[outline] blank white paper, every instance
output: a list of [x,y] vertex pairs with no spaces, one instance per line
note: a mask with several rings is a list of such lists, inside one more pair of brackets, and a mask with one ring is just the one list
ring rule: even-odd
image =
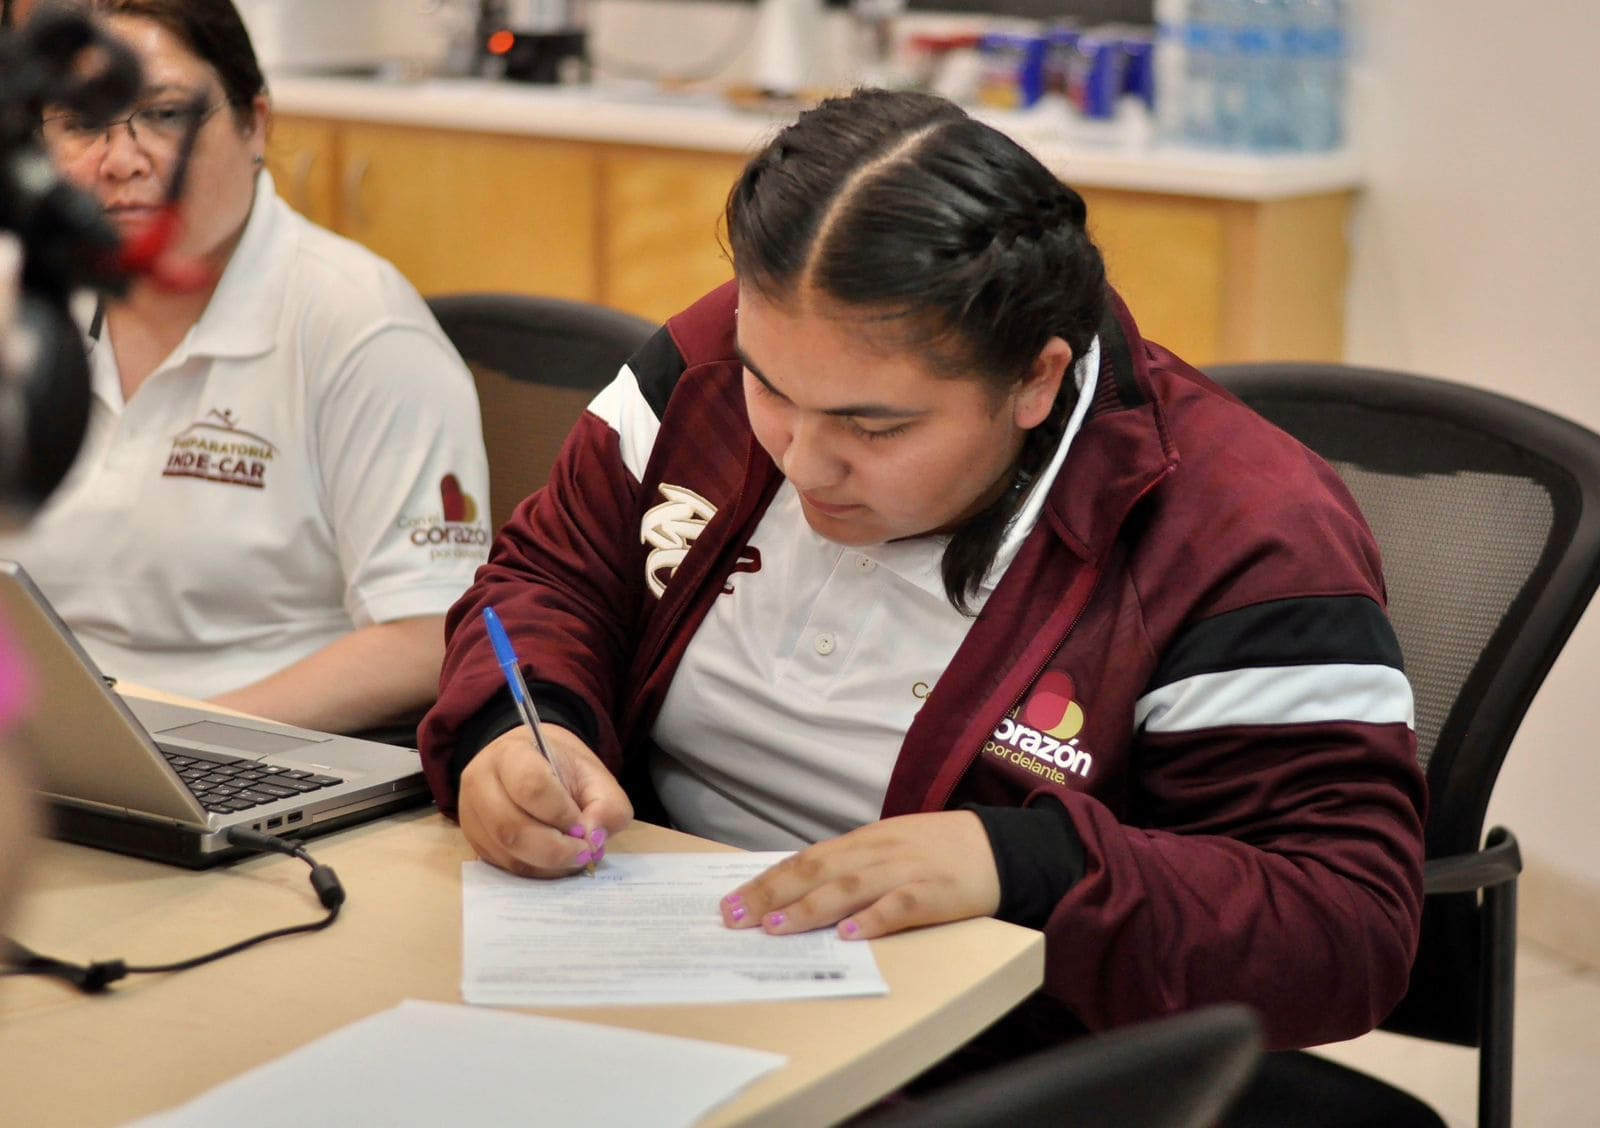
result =
[[266,1128],[367,1125],[391,1128],[436,1128],[453,1123],[480,1126],[579,1125],[589,1128],[692,1125],[787,1059],[778,1054],[573,1021],[409,999],[316,1040],[283,1057],[253,1069],[179,1107],[136,1122],[131,1128]]
[[759,929],[727,929],[721,922],[718,899],[787,855],[780,853],[726,853],[609,854],[592,879],[580,875],[553,881],[518,878],[479,861],[463,864],[463,997],[468,1003],[543,1006],[719,1003],[888,994],[868,942],[841,940],[831,928],[775,938]]

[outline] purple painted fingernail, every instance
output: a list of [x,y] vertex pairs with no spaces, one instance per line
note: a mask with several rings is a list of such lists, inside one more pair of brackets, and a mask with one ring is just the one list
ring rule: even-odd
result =
[[604,846],[608,836],[604,827],[594,829],[589,840],[592,847],[598,850]]
[[582,839],[586,838],[588,831],[581,825],[575,825],[568,830],[567,834],[571,837]]
[[573,864],[580,866],[588,865],[591,860],[591,855],[589,851],[583,851],[574,859]]
[[782,926],[786,920],[785,914],[781,912],[773,912],[768,914],[764,919],[764,924],[770,928],[774,928]]
[[740,905],[743,899],[741,894],[736,892],[728,894],[724,897],[723,901],[731,906]]
[[857,922],[852,919],[846,919],[841,925],[841,931],[847,937],[854,937],[859,934],[860,928]]
[[737,906],[732,909],[730,913],[730,918],[735,922],[740,922],[744,920],[747,914],[747,910],[742,906]]
[[592,860],[597,863],[603,859],[605,855],[604,847],[601,847],[593,851]]

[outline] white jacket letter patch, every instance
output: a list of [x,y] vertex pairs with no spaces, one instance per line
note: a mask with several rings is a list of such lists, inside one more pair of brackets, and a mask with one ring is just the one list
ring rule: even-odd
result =
[[646,581],[652,593],[659,599],[696,538],[717,510],[706,500],[687,488],[663,483],[658,490],[666,500],[647,511],[641,524],[641,542],[651,547],[646,564]]

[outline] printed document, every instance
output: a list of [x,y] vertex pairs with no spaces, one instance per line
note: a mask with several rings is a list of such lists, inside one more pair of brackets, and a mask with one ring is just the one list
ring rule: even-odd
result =
[[[312,1041],[283,1057],[250,1070],[183,1105],[140,1121],[128,1128],[281,1128],[285,1125],[383,1125],[387,1128],[435,1128],[452,1123],[478,1125],[690,1126],[788,1059],[762,1051],[552,1018],[409,1000]],[[619,1069],[626,1071],[627,1084],[616,1084]]]
[[783,858],[785,853],[718,853],[608,854],[593,879],[580,875],[553,881],[519,878],[477,861],[463,864],[463,997],[468,1003],[549,1007],[737,1002],[888,994],[868,942],[841,940],[831,928],[775,938],[758,929],[733,930],[722,925],[718,899]]

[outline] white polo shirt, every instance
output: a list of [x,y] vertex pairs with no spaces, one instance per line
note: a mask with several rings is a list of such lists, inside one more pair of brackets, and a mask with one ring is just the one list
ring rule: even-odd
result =
[[[821,537],[806,523],[796,491],[785,481],[749,541],[761,567],[730,576],[731,594],[720,595],[685,651],[651,735],[661,750],[650,765],[654,784],[676,828],[721,842],[759,850],[797,849],[877,820],[905,734],[974,622],[949,604],[939,570],[946,538],[926,537],[861,547],[846,547]],[[1100,359],[1097,339],[1073,370],[1080,396],[1052,460],[1033,485],[972,601],[974,612],[987,601],[1034,525],[1094,395]]]
[[363,625],[446,611],[488,553],[487,466],[473,381],[416,292],[393,267],[357,245],[310,224],[277,198],[270,176],[262,172],[244,233],[202,318],[127,403],[106,334],[90,346],[93,400],[88,435],[67,480],[24,533],[0,538],[0,555],[21,561],[105,672],[203,699],[259,680]]

